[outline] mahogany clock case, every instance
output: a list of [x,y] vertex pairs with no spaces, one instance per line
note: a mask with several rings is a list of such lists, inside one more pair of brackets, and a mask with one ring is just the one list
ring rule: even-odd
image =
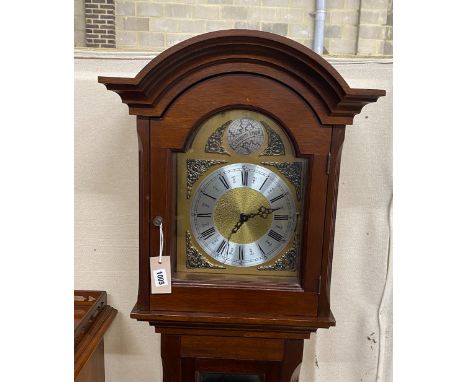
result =
[[[214,354],[190,354],[191,342],[204,335],[204,347],[209,349],[209,339],[218,336],[264,338],[273,341],[268,348],[272,358],[264,362],[277,362],[290,376],[302,355],[302,339],[309,338],[310,332],[336,324],[330,309],[330,289],[335,218],[341,153],[346,127],[367,103],[374,102],[386,92],[382,90],[350,88],[337,71],[325,60],[307,48],[286,38],[265,32],[242,30],[229,30],[209,33],[189,39],[165,51],[154,59],[134,78],[99,77],[99,82],[118,94],[129,107],[130,114],[136,115],[139,150],[139,205],[140,211],[139,254],[139,282],[138,299],[130,317],[150,322],[162,336],[162,346],[170,353],[163,356],[163,362],[182,362],[183,352],[188,366]],[[187,152],[198,128],[207,120],[218,113],[236,109],[244,109],[263,114],[280,125],[293,146],[296,156],[308,162],[306,167],[300,252],[297,277],[289,278],[271,276],[264,278],[234,275],[177,272],[177,179],[176,154]],[[164,219],[164,256],[170,256],[172,263],[172,294],[151,295],[149,258],[159,253],[159,229],[151,223],[157,215]],[[288,346],[300,355],[289,365],[286,357]],[[211,348],[224,349],[224,359],[229,359],[228,348],[219,344]],[[261,362],[259,353],[246,357]],[[235,346],[238,351],[246,346]]]

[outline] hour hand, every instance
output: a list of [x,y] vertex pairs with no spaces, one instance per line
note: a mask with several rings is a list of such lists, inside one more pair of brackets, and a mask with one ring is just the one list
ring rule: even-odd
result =
[[267,218],[269,214],[273,213],[273,212],[282,208],[283,207],[275,208],[273,209],[262,206],[261,205],[258,209],[258,210],[256,213],[250,214],[250,217],[259,216],[265,219]]

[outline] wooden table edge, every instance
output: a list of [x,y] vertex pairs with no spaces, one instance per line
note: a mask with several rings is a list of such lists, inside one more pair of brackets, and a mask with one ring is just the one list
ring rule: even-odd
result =
[[81,370],[98,346],[107,330],[113,321],[118,311],[114,308],[108,305],[106,305],[98,316],[97,316],[95,321],[84,336],[77,348],[75,350],[75,356],[74,379],[78,376]]

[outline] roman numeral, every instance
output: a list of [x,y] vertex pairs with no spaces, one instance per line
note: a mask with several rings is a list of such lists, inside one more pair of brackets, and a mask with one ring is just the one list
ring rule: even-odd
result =
[[263,190],[262,189],[266,183],[269,178],[268,176],[264,181],[259,189],[259,190]]
[[240,245],[238,248],[238,257],[240,261],[243,261],[244,259],[244,246]]
[[266,254],[262,248],[258,243],[257,245],[259,249],[262,253],[264,257],[265,258],[266,258]]
[[210,195],[205,193],[205,192],[202,191],[202,194],[209,198],[214,199],[212,200],[216,200],[216,198]]
[[212,214],[210,213],[199,213],[195,216],[200,217],[206,217],[208,218],[212,216]]
[[223,240],[219,246],[218,245],[217,252],[218,254],[222,254],[222,251],[223,253],[225,246],[226,248],[227,241],[225,240]]
[[288,220],[289,218],[289,216],[287,215],[274,215],[273,218],[275,220]]
[[221,175],[219,178],[225,188],[228,189],[230,188],[228,183],[224,177],[224,176]]
[[270,200],[271,203],[273,203],[279,200],[285,196],[287,194],[282,194]]
[[248,180],[248,172],[246,170],[242,170],[241,176],[242,178],[242,184],[243,186],[247,186]]
[[203,240],[206,240],[212,236],[215,232],[215,228],[213,227],[212,227],[201,233],[201,236]]
[[268,234],[268,236],[279,242],[280,241],[283,239],[282,235],[281,235],[275,231],[271,230],[270,230]]

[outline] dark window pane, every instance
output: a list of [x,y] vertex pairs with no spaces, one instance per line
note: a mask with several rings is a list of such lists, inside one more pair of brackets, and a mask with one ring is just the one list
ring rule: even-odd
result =
[[217,373],[201,373],[200,376],[199,382],[264,382],[264,377],[260,375],[233,374]]

